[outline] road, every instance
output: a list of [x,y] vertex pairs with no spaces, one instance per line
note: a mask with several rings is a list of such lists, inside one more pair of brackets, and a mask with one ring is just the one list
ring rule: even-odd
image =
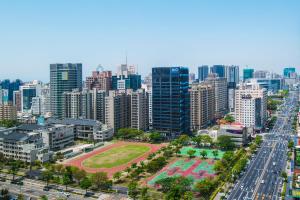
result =
[[[99,197],[103,197],[103,199],[113,199],[111,200],[127,199],[127,195],[117,194],[113,194],[97,193],[93,195],[95,197],[84,197],[85,191],[80,189],[69,187],[68,186],[68,191],[70,191],[68,198],[64,193],[59,191],[64,191],[65,186],[59,186],[55,187],[58,189],[51,189],[48,191],[44,191],[45,183],[41,181],[33,180],[29,179],[25,179],[21,182],[25,183],[22,186],[13,184],[10,183],[10,180],[6,180],[5,182],[0,182],[0,189],[5,188],[9,190],[9,192],[16,196],[18,194],[22,193],[26,197],[30,197],[33,199],[40,199],[40,197],[44,195],[48,197],[49,200],[53,200],[55,199],[62,198],[70,200],[82,200],[80,199],[94,200],[98,198]],[[10,175],[6,175],[7,178],[11,178]]]
[[237,182],[227,198],[229,200],[262,200],[260,199],[269,200],[277,200],[281,195],[282,181],[281,172],[285,169],[287,161],[288,143],[292,129],[292,116],[296,114],[294,111],[299,95],[298,91],[290,91],[289,95],[286,99],[279,113],[276,123],[270,133],[264,135],[264,139],[256,155],[251,160],[244,174]]

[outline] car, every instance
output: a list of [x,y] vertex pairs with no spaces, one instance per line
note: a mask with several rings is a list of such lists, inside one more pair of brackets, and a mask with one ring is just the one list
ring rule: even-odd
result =
[[49,191],[50,189],[50,187],[48,186],[44,186],[43,191]]
[[264,184],[264,180],[261,180],[261,184]]
[[63,194],[67,197],[71,196],[69,195],[71,194],[67,192],[63,192]]

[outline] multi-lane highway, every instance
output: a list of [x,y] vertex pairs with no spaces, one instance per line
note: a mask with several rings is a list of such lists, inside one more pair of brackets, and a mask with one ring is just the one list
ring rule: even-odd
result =
[[227,199],[232,200],[248,200],[252,199],[257,200],[274,200],[279,199],[281,194],[282,182],[281,172],[285,169],[287,160],[288,143],[292,129],[292,118],[295,114],[294,110],[298,100],[299,95],[298,91],[290,91],[289,96],[285,100],[284,104],[279,112],[277,120],[273,128],[269,133],[264,135],[264,139],[256,155],[252,159],[243,176],[239,179],[230,193]]

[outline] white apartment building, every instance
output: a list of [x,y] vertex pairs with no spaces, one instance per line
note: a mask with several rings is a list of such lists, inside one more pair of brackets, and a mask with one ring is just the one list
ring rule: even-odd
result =
[[148,130],[149,126],[149,114],[148,110],[149,100],[148,102],[149,97],[147,92],[143,89],[138,89],[138,90],[130,92],[131,98],[131,128],[137,129],[140,130]]
[[261,88],[258,84],[249,85],[243,84],[241,84],[235,92],[235,118],[236,122],[239,122],[243,125],[247,127],[252,127],[256,129],[260,129],[264,127],[267,117],[267,93],[266,89]]

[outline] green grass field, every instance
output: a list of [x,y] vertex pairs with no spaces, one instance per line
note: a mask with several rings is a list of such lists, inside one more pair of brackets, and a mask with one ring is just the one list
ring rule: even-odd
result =
[[[197,157],[201,157],[200,152],[203,150],[207,151],[208,155],[207,154],[207,158],[209,158],[213,159],[214,157],[212,152],[214,151],[211,149],[196,148],[188,146],[186,146],[182,148],[180,152],[181,155],[188,156],[188,153],[186,153],[190,150],[194,150],[197,152],[194,155]],[[218,150],[218,154],[217,158],[220,159],[223,157],[224,152],[220,150]]]
[[128,144],[123,146],[113,148],[103,152],[97,155],[95,155],[83,161],[83,166],[91,168],[110,168],[118,166],[125,164],[134,159],[144,154],[145,153],[150,150],[150,147],[145,146],[141,145]]

